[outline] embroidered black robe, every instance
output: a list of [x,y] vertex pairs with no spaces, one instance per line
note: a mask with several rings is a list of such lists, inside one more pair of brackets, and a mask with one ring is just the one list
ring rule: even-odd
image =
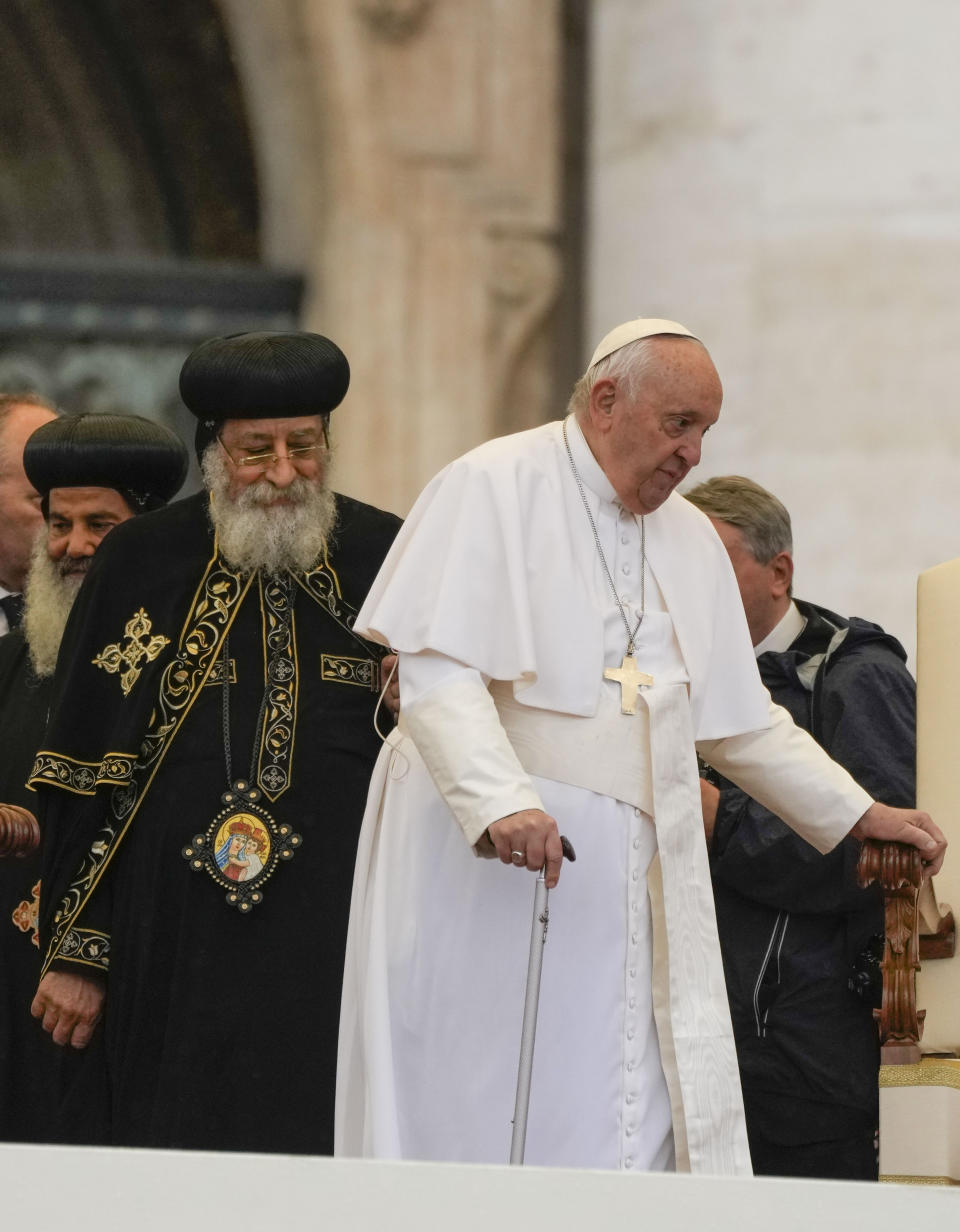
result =
[[[371,769],[380,743],[373,727],[381,650],[352,633],[352,620],[400,524],[395,517],[341,496],[328,557],[307,575],[286,576],[287,593],[265,576],[241,576],[219,559],[203,494],[121,525],[102,544],[70,618],[54,686],[53,719],[33,773],[47,835],[40,935],[47,968],[82,971],[107,981],[104,1035],[110,1140],[117,1145],[325,1153],[331,1150],[339,997],[356,841]],[[230,779],[253,779],[260,795],[256,806],[223,810]],[[293,613],[270,683],[265,671],[288,605]]]
[[[40,877],[40,852],[25,857],[0,859],[0,1141],[54,1141],[58,1139],[55,1122],[61,1057],[29,1012],[39,975],[40,957],[36,939],[37,888]],[[18,805],[36,813],[36,793],[25,785],[45,728],[51,680],[37,677],[31,668],[22,628],[0,637],[0,802]]]

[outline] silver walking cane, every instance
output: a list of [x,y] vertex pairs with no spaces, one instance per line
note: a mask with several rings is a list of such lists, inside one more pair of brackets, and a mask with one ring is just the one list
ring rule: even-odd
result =
[[[536,882],[520,1049],[517,1086],[510,1157],[510,1165],[523,1165],[538,1011],[543,954],[549,923],[548,890],[545,884],[545,864],[539,873]],[[573,846],[565,836],[561,836],[563,856],[572,863],[576,858]]]

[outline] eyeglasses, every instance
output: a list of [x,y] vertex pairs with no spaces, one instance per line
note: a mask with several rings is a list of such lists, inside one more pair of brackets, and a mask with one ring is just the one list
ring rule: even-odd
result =
[[234,457],[219,435],[216,438],[227,457],[237,468],[264,469],[276,465],[283,457],[295,465],[299,462],[312,460],[318,452],[327,448],[326,433],[323,441],[301,446],[288,446],[283,454],[278,454],[271,451],[257,452]]

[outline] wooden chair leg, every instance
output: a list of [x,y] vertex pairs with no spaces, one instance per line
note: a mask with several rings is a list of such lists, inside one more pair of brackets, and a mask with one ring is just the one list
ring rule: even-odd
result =
[[921,1055],[919,1046],[925,1013],[916,1006],[916,973],[920,966],[919,951],[919,924],[917,904],[923,873],[921,858],[916,848],[903,844],[867,840],[863,843],[858,869],[858,880],[863,887],[878,882],[884,897],[885,921],[885,943],[882,964],[882,1001],[880,1009],[873,1011],[879,1029],[882,1064],[918,1063]]

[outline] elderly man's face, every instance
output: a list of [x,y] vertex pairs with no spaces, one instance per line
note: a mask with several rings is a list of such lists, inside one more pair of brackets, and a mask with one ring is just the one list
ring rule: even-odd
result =
[[230,495],[235,498],[246,488],[263,480],[276,489],[276,499],[271,503],[279,505],[286,503],[285,490],[299,478],[315,481],[322,480],[326,457],[322,420],[319,415],[281,419],[229,420],[225,422],[219,438],[230,465]]
[[624,506],[636,515],[654,512],[699,461],[703,436],[719,417],[723,390],[712,362],[702,346],[681,338],[657,338],[653,362],[641,380],[637,397],[631,398],[622,383],[605,378],[596,383],[591,394],[590,421],[593,429],[590,446]]
[[752,643],[755,647],[775,628],[789,602],[789,588],[792,577],[792,562],[788,553],[782,552],[764,564],[757,560],[741,529],[727,522],[711,517],[711,521],[726,549],[733,567],[745,611]]
[[115,526],[133,516],[133,511],[115,489],[90,488],[54,488],[49,495],[46,533],[36,537],[32,550],[31,567],[26,583],[24,628],[34,669],[42,677],[53,675],[64,630],[77,593],[101,541]]
[[22,591],[28,568],[32,543],[42,524],[40,498],[27,479],[23,469],[22,456],[26,440],[35,430],[55,417],[49,409],[21,403],[12,409],[0,426],[0,584],[12,591]]
[[47,551],[51,560],[57,563],[60,577],[82,579],[101,541],[110,530],[133,516],[133,511],[118,491],[109,488],[85,487],[52,489],[48,498]]
[[234,567],[244,572],[260,569],[274,575],[287,571],[303,571],[313,566],[325,548],[337,516],[337,499],[326,483],[329,460],[323,437],[323,420],[319,415],[282,419],[236,420],[225,422],[219,439],[205,449],[201,464],[204,480],[211,495],[209,512],[223,557]]

